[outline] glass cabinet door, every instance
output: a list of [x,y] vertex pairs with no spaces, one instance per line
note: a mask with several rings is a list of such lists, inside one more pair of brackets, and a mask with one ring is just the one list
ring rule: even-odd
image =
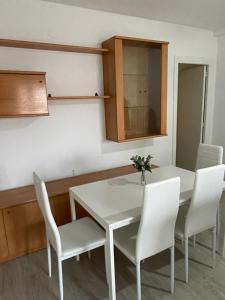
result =
[[123,72],[124,94],[124,103],[125,137],[126,139],[130,139],[148,136],[159,135],[161,127],[161,47],[157,45],[151,46],[147,46],[142,43],[138,44],[137,42],[123,41]]

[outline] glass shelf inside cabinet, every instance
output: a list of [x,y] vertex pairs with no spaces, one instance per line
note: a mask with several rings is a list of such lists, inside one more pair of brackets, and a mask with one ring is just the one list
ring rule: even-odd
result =
[[124,102],[125,136],[126,139],[145,137],[149,136],[160,135],[161,121],[161,47],[148,47],[142,44],[138,45],[138,43],[133,45],[129,43],[123,45],[123,53],[124,67],[123,71],[124,91]]

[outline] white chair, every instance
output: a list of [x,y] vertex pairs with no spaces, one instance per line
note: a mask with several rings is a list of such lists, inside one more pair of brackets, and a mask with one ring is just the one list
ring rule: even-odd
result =
[[45,184],[38,176],[37,174],[33,173],[33,178],[38,202],[45,221],[46,229],[47,247],[48,263],[49,273],[49,277],[51,277],[51,245],[56,252],[58,260],[59,281],[60,297],[61,300],[63,299],[63,286],[62,265],[62,261],[94,249],[101,246],[105,245],[105,234],[103,230],[91,219],[87,217],[72,222],[62,226],[57,227],[51,211],[47,192]]
[[193,195],[189,206],[185,214],[185,210],[179,210],[178,216],[176,224],[176,235],[180,238],[185,241],[185,276],[186,284],[188,281],[188,239],[193,236],[206,230],[211,229],[213,230],[213,266],[215,261],[216,239],[216,219],[217,211],[222,192],[225,167],[225,165],[219,165],[203,169],[197,170],[195,179]]
[[[205,144],[200,143],[198,148],[195,171],[196,170],[201,169],[213,166],[222,164],[223,162],[223,148],[224,147],[215,145]],[[218,235],[219,233],[220,222],[219,215],[219,207],[218,205],[217,220],[217,224],[216,229]],[[196,236],[193,237],[193,243],[195,248],[196,239]]]
[[140,263],[141,261],[170,247],[171,253],[171,291],[173,294],[174,288],[174,265],[175,225],[179,207],[180,185],[180,178],[177,177],[145,186],[143,205],[141,219],[140,223],[135,223],[116,230],[114,234],[114,242],[116,247],[136,265],[137,287],[137,296],[138,300],[141,300],[141,284]]
[[205,168],[213,166],[222,164],[223,162],[223,148],[224,147],[220,146],[205,144],[200,144],[198,148],[197,158],[196,163],[196,170]]

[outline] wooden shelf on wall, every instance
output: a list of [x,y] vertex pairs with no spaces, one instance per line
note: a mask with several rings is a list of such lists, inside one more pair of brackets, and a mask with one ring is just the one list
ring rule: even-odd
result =
[[86,99],[108,99],[111,97],[109,96],[55,96],[57,97],[53,96],[48,96],[48,100],[71,100]]
[[23,48],[31,49],[46,50],[53,51],[74,52],[80,53],[97,54],[103,54],[108,52],[109,50],[104,48],[86,47],[73,45],[59,44],[48,43],[40,42],[26,41],[18,40],[4,39],[0,39],[0,46],[6,47]]

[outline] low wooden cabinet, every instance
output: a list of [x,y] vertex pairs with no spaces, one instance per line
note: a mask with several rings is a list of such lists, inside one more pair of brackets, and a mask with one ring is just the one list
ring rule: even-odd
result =
[[42,248],[45,246],[45,227],[41,213],[39,208],[37,202],[35,202],[8,208],[3,210],[4,221],[8,245],[9,256],[13,258]]
[[[46,245],[45,232],[45,226],[43,218],[37,202],[34,187],[35,186],[32,185],[28,186],[16,188],[10,190],[0,191],[0,263],[35,251],[44,248]],[[76,186],[87,183],[128,174],[135,172],[135,169],[130,165],[96,172],[52,181],[46,183],[52,212],[58,226],[65,224],[71,221],[70,202],[68,190],[72,186]],[[76,204],[76,213],[78,219],[88,215],[86,211],[80,206]]]
[[110,98],[105,103],[106,138],[113,141],[120,142],[132,140],[166,135],[167,131],[166,125],[167,121],[167,70],[168,42],[156,41],[133,38],[115,36],[102,43],[103,47],[108,48],[110,52],[103,54],[104,89],[105,93],[110,94]]

